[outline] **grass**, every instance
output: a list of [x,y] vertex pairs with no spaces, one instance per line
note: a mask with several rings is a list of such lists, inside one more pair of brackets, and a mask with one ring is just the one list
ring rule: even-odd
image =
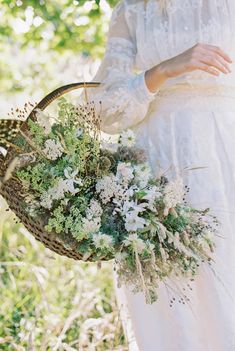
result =
[[112,266],[110,262],[104,263],[100,269],[96,264],[90,264],[82,262],[76,262],[70,259],[56,255],[33,238],[23,226],[15,222],[13,212],[6,211],[6,203],[0,199],[0,338],[0,351],[50,351],[76,351],[101,351],[105,350],[114,351],[126,351],[127,349],[116,302],[113,284]]

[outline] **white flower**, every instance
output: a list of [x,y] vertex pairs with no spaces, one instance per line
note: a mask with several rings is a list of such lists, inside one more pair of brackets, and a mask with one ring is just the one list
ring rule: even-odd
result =
[[122,146],[129,147],[133,146],[135,143],[135,135],[133,131],[129,129],[124,131],[120,134],[119,138],[119,142],[120,142]]
[[148,163],[141,163],[143,164],[134,165],[134,169],[135,179],[138,183],[141,188],[143,188],[147,186],[148,182],[152,176],[152,172],[150,167]]
[[51,194],[49,194],[46,192],[42,194],[40,200],[41,200],[40,203],[41,206],[47,209],[51,209],[52,205],[52,201],[53,201],[50,195]]
[[97,183],[96,184],[96,191],[98,192],[102,202],[105,204],[106,203],[114,196],[116,185],[117,187],[116,179],[115,175],[111,173],[110,175],[102,177],[103,178],[98,179]]
[[60,200],[64,198],[66,193],[68,192],[74,195],[80,190],[74,188],[74,180],[72,179],[68,179],[58,178],[57,183],[56,185],[50,188],[41,195],[41,200],[40,204],[45,208],[51,209],[53,200]]
[[146,203],[142,203],[138,204],[137,201],[138,200],[132,200],[130,201],[126,201],[123,203],[122,210],[122,214],[125,215],[129,212],[128,211],[134,212],[138,214],[140,212],[142,212],[146,210],[146,208],[145,208],[147,204]]
[[72,173],[72,168],[70,167],[68,167],[64,169],[64,174],[67,179],[71,179],[69,178],[75,179],[76,175],[78,174],[78,170],[74,170]]
[[173,208],[178,204],[183,202],[184,192],[184,187],[182,178],[179,177],[175,179],[175,180],[168,183],[166,185],[164,189],[164,197],[165,209],[164,214],[167,215],[169,211],[170,208]]
[[130,162],[119,162],[117,167],[117,171],[116,175],[118,179],[123,180],[126,182],[128,182],[132,179],[134,178],[133,170],[134,172],[134,170]]
[[100,228],[101,219],[98,217],[92,219],[92,220],[85,217],[82,220],[83,226],[83,230],[87,233],[97,232]]
[[125,192],[128,197],[130,198],[134,196],[135,192],[139,190],[138,186],[135,184],[131,185],[131,186],[127,188]]
[[44,129],[45,135],[48,135],[51,131],[51,126],[49,120],[49,116],[45,114],[42,110],[38,109],[36,109],[35,112],[37,120],[37,123]]
[[138,216],[138,212],[134,211],[129,211],[131,212],[126,213],[125,222],[125,227],[127,231],[136,231],[145,227],[147,223],[146,219],[143,218]]
[[61,178],[60,177],[56,185],[48,190],[48,191],[50,195],[53,200],[58,200],[63,198],[64,197],[65,189],[65,181]]
[[111,247],[112,247],[113,243],[113,239],[110,235],[104,234],[100,232],[99,233],[95,233],[92,235],[92,239],[94,244],[96,248],[103,249],[107,249]]
[[83,184],[83,182],[80,177],[77,180],[76,176],[78,172],[77,170],[73,171],[70,175],[69,171],[70,172],[73,170],[69,167],[64,170],[64,174],[67,179],[65,180],[64,181],[64,188],[65,192],[69,192],[72,194],[76,194],[79,190],[80,189],[75,189],[74,184],[81,185]]
[[43,151],[49,159],[54,160],[55,160],[63,154],[63,148],[60,142],[56,140],[51,139],[47,139],[45,143],[45,147],[43,150]]
[[162,196],[162,195],[157,186],[152,186],[151,188],[147,189],[145,189],[146,195],[142,197],[142,199],[146,199],[147,200],[151,203],[152,203],[157,199]]
[[87,218],[90,219],[92,218],[101,216],[103,212],[103,210],[99,202],[100,201],[98,201],[94,199],[93,198],[90,202],[90,207],[87,209],[86,213],[87,211]]
[[162,195],[162,194],[156,186],[152,186],[151,188],[143,190],[147,193],[141,198],[148,201],[148,205],[147,206],[149,210],[156,213],[157,211],[155,204],[155,200],[161,197]]
[[123,217],[124,215],[125,219],[125,227],[127,231],[135,231],[138,229],[142,229],[148,223],[147,220],[138,216],[140,212],[146,211],[146,207],[147,203],[142,203],[138,204],[136,199],[135,201],[131,200],[132,201],[124,201],[124,202],[120,211]]
[[121,206],[122,201],[127,201],[129,198],[130,197],[127,191],[129,189],[121,184],[117,184],[114,191],[114,196],[113,203],[115,203]]
[[74,179],[70,178],[72,179],[69,179],[63,180],[62,184],[64,192],[68,192],[72,194],[73,195],[75,195],[79,190],[74,187]]
[[132,246],[136,248],[139,253],[146,249],[146,245],[144,241],[140,238],[138,236],[135,232],[134,234],[130,234],[123,242],[125,246]]
[[121,208],[123,203],[124,202],[130,202],[130,198],[131,198],[135,195],[135,191],[139,189],[138,188],[135,184],[128,187],[127,185],[127,187],[122,184],[117,184],[114,195],[113,203],[114,203],[119,207]]

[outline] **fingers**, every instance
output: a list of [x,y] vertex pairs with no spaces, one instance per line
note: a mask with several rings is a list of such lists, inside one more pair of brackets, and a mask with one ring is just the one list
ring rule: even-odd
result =
[[231,71],[228,65],[225,60],[220,57],[221,56],[216,55],[212,56],[202,55],[200,58],[200,60],[201,62],[210,66],[212,66],[217,69],[221,72],[225,74],[227,74],[231,72]]
[[200,63],[197,68],[208,73],[212,74],[214,76],[219,76],[219,74],[218,70],[214,69],[213,67],[209,66],[206,64]]
[[[232,60],[220,47],[212,45],[198,43],[193,47],[194,53],[197,57],[197,61],[198,60],[202,63],[204,68],[203,70],[205,70],[204,64],[205,65],[207,65],[213,68],[216,68],[220,72],[227,74],[231,72],[231,70],[228,63],[232,63]],[[210,68],[210,73],[212,73],[212,71]],[[214,70],[213,73],[215,73]]]
[[212,45],[206,44],[205,43],[205,47],[206,47],[213,52],[217,53],[219,55],[225,60],[229,63],[232,63],[233,62],[230,56],[223,51],[220,47]]

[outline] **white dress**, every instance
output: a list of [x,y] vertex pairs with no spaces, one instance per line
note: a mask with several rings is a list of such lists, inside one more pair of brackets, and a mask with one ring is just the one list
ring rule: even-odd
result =
[[126,287],[116,288],[117,296],[123,319],[123,326],[129,340],[129,350],[150,351],[235,351],[235,69],[234,64],[230,65],[233,72],[227,75],[221,73],[219,78],[198,70],[168,81],[155,93],[150,92],[145,82],[145,71],[155,65],[186,50],[198,42],[220,46],[235,62],[235,0],[168,0],[167,13],[160,10],[158,0],[148,0],[146,7],[143,0],[122,0],[115,6],[111,18],[105,56],[93,80],[102,82],[100,87],[89,91],[90,97],[96,102],[102,101],[102,130],[110,134],[115,134],[126,128],[132,128],[136,133],[137,143],[146,150],[151,165],[156,175],[167,169],[170,177],[174,172],[181,172],[186,167],[200,167],[197,169],[183,172],[184,183],[191,187],[187,199],[194,207],[201,208],[210,207],[221,223],[221,237],[217,237],[216,262],[215,266],[216,276],[206,265],[200,267],[199,273],[195,281],[190,283],[192,291],[186,286],[187,294],[190,299],[190,306],[175,301],[171,308],[169,302],[169,293],[163,285],[159,287],[159,300],[150,306],[146,304],[142,293],[135,295]]

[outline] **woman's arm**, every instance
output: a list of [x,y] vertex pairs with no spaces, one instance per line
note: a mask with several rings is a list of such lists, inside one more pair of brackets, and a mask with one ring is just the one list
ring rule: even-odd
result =
[[188,72],[190,72],[198,69],[209,73],[212,75],[217,76],[221,73],[227,74],[231,72],[228,63],[232,63],[231,59],[223,50],[216,46],[206,44],[202,44],[198,43],[191,48],[176,56],[157,65],[146,71],[146,84],[148,88],[151,92],[155,92],[167,79],[179,76]]
[[101,86],[87,90],[88,100],[95,102],[96,110],[99,112],[101,108],[101,130],[110,134],[115,134],[138,123],[144,119],[150,103],[154,99],[157,92],[152,92],[147,88],[145,78],[145,70],[139,74],[133,74],[133,67],[136,54],[136,46],[135,42],[131,36],[125,15],[125,1],[122,0],[114,7],[110,21],[105,54],[96,74],[91,81],[101,82]]

